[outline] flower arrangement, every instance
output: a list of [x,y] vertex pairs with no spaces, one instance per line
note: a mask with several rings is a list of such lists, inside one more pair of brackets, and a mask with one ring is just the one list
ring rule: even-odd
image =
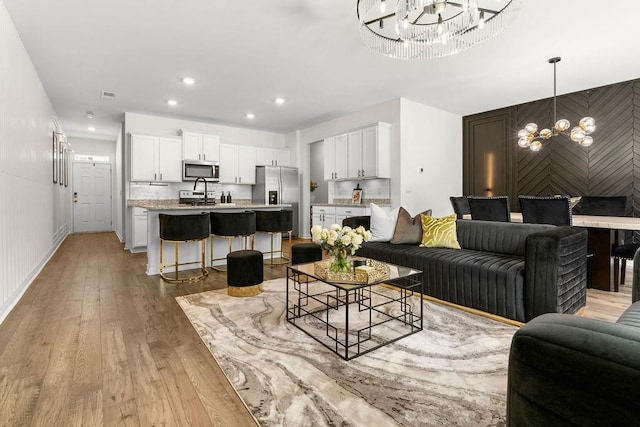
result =
[[351,271],[351,262],[350,258],[361,246],[363,242],[368,242],[371,238],[371,232],[360,226],[354,230],[348,226],[341,227],[337,224],[333,224],[327,230],[318,225],[313,226],[311,230],[313,242],[320,245],[332,257],[330,270],[336,272]]
[[316,191],[314,190],[318,188],[318,183],[315,181],[311,180],[310,183],[310,190],[311,192]]

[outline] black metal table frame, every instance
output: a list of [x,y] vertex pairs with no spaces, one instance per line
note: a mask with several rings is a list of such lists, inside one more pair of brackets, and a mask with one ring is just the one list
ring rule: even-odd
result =
[[[345,360],[349,360],[423,330],[423,275],[421,271],[413,270],[412,274],[383,281],[379,283],[369,284],[347,285],[331,283],[298,270],[295,266],[288,266],[286,285],[286,317],[287,321]],[[371,347],[364,348],[364,344],[374,339],[373,329],[389,322],[397,322],[400,326],[408,328],[407,332],[390,339],[380,337],[380,342]],[[349,306],[356,303],[359,312],[368,311],[368,325],[353,331],[349,331]],[[323,325],[325,330],[324,340],[300,325],[295,321],[310,315]],[[330,323],[329,315],[332,310],[336,311],[344,307],[344,339],[340,340],[338,328]],[[316,280],[334,288],[317,292],[310,290]],[[384,311],[383,307],[390,304],[399,304],[400,312],[395,316]],[[414,313],[408,298],[419,296],[419,315]],[[397,291],[392,293],[381,293],[375,289],[384,284],[392,285]],[[357,337],[353,343],[349,342],[350,333],[355,333]],[[383,302],[373,303],[373,295],[377,296]],[[318,307],[310,307],[309,300],[317,302]],[[290,290],[294,294],[293,305],[290,301]],[[374,321],[373,313],[376,313],[380,319]]]

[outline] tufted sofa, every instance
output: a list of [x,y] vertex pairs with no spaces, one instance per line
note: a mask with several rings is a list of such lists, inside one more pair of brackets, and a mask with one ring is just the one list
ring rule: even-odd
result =
[[[536,224],[525,224],[471,220],[457,220],[457,237],[462,249],[422,248],[417,245],[392,244],[387,242],[367,242],[358,250],[357,255],[422,270],[424,274],[424,294],[446,301],[521,322],[526,322],[544,313],[575,313],[586,304],[586,271],[587,231],[579,228]],[[342,225],[370,227],[370,216],[345,218]]]

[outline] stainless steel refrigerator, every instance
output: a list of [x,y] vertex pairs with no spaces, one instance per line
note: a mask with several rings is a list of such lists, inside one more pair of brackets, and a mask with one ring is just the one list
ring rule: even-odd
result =
[[256,166],[256,183],[253,187],[252,192],[252,200],[254,203],[275,204],[291,204],[293,212],[293,236],[298,236],[298,214],[300,193],[298,169],[294,167],[270,166]]

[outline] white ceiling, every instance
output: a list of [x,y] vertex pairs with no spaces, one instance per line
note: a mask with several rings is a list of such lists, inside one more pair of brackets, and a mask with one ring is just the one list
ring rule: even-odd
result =
[[[556,55],[564,58],[558,65],[558,94],[640,78],[640,0],[615,0],[615,11],[600,0],[524,0],[520,14],[508,29],[486,43],[454,56],[434,60],[408,61],[390,59],[368,49],[360,39],[356,14],[356,0],[186,0],[2,0],[13,20],[68,136],[115,138],[125,111],[171,116],[279,132],[289,132],[402,96],[461,116],[552,96],[552,67],[546,60]],[[179,80],[188,74],[198,81],[193,87],[185,87]],[[100,99],[102,89],[118,93],[115,100]],[[288,100],[284,106],[276,106],[272,100],[280,95]],[[166,99],[178,99],[179,106],[168,107]],[[92,121],[84,117],[89,109],[96,114]],[[86,131],[90,122],[98,129],[93,134]],[[245,118],[247,111],[257,115],[252,121]]]

